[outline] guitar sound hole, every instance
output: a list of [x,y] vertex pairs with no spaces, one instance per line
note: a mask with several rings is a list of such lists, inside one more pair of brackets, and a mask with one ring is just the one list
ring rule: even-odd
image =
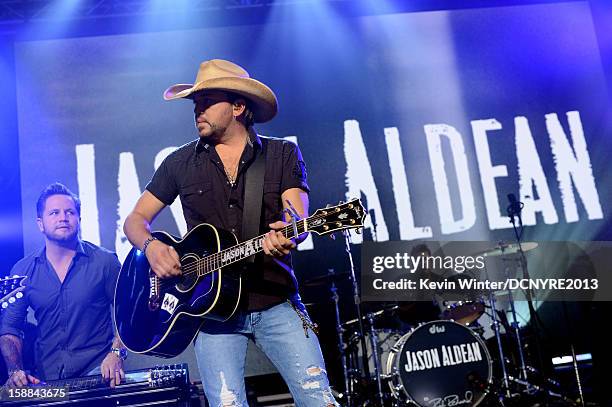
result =
[[191,255],[181,260],[183,274],[178,280],[176,286],[180,291],[186,291],[192,288],[196,283],[198,279],[198,272],[196,263],[198,259],[193,255]]

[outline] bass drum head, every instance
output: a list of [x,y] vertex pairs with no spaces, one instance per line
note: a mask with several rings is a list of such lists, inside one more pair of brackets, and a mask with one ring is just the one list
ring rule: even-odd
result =
[[492,379],[492,360],[486,347],[479,337],[468,328],[452,321],[439,320],[423,324],[403,336],[397,343],[387,362],[386,373],[391,379],[390,385],[393,393],[398,398],[412,402],[422,407],[449,406],[457,406],[468,407],[477,406],[485,397]]

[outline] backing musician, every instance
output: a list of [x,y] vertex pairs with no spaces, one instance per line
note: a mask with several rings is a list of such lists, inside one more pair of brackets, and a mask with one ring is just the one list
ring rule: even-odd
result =
[[[114,387],[124,377],[123,360],[127,354],[118,338],[114,336],[111,315],[111,307],[120,264],[115,254],[93,244],[80,239],[80,199],[61,183],[54,183],[44,189],[37,202],[37,225],[45,240],[45,246],[16,263],[10,275],[25,275],[27,287],[23,298],[12,304],[3,312],[0,325],[0,348],[8,370],[7,386],[14,387],[38,384],[42,380],[52,380],[100,374]],[[23,332],[28,307],[32,307],[37,323],[38,336],[35,345],[35,372],[26,372],[23,363]]]

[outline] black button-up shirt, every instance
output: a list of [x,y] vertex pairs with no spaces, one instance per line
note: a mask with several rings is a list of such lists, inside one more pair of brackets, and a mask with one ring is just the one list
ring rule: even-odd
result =
[[29,306],[33,309],[38,328],[38,335],[35,345],[36,372],[43,380],[50,380],[82,376],[95,367],[99,365],[110,349],[114,335],[111,316],[111,310],[116,282],[120,268],[119,260],[115,254],[83,240],[78,246],[63,283],[60,280],[46,256],[45,247],[21,260],[12,268],[11,275],[26,275],[24,297],[18,300],[3,311],[0,326],[0,335],[11,334],[23,338],[23,327]]
[[[201,223],[208,223],[234,233],[240,241],[244,240],[241,235],[245,180],[244,174],[253,161],[255,149],[262,149],[262,139],[255,133],[250,131],[250,136],[240,159],[236,182],[233,186],[229,183],[221,160],[214,146],[203,139],[196,140],[180,147],[165,159],[155,173],[146,188],[150,192],[166,205],[170,205],[179,195],[188,228],[191,229]],[[287,189],[300,188],[308,193],[309,189],[306,179],[306,170],[300,150],[296,144],[282,139],[266,138],[267,148],[263,192],[263,221],[260,227],[260,234],[269,230],[269,224],[282,219],[282,206],[281,195]],[[297,284],[291,265],[291,259],[289,255],[277,262],[267,256],[256,255],[255,267],[247,273],[248,310],[264,308],[282,301],[297,291]],[[269,289],[274,286],[281,289]]]

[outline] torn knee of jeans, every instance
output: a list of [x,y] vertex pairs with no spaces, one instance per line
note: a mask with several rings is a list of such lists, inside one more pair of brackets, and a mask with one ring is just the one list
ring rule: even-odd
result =
[[315,380],[309,380],[302,383],[302,388],[305,390],[309,390],[320,389],[321,387],[321,385],[319,381]]
[[305,390],[317,390],[322,388],[321,381],[319,376],[322,376],[326,374],[325,370],[318,366],[310,366],[306,369],[306,373],[309,378],[302,383],[302,388]]
[[317,376],[322,374],[326,374],[326,371],[323,369],[317,366],[311,366],[306,369],[307,376],[312,377]]
[[230,407],[239,406],[238,401],[236,394],[232,391],[227,389],[222,389],[221,393],[220,394],[221,403],[220,407]]
[[237,396],[234,391],[228,389],[223,372],[220,372],[220,377],[222,385],[220,395],[221,407],[227,407],[238,406],[238,400]]

